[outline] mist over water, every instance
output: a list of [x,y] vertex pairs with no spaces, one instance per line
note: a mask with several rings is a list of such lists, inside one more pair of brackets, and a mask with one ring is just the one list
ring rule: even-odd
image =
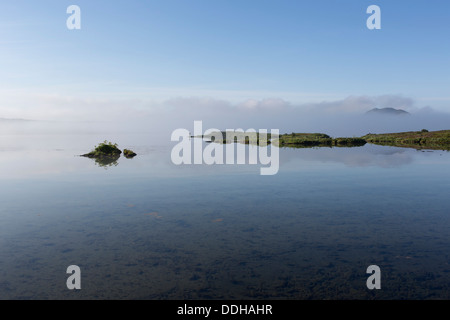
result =
[[[192,97],[188,98],[175,98],[159,102],[149,102],[139,100],[119,101],[76,100],[70,104],[62,104],[60,99],[46,101],[41,108],[37,107],[22,114],[14,114],[14,118],[23,118],[36,121],[12,121],[0,120],[0,134],[22,133],[31,133],[56,134],[61,133],[98,134],[108,132],[113,138],[123,133],[135,133],[144,136],[149,135],[159,141],[170,140],[171,133],[180,127],[192,131],[194,121],[203,121],[204,130],[211,128],[220,130],[233,129],[279,129],[280,133],[303,132],[321,132],[335,137],[346,136],[351,137],[364,135],[368,133],[384,133],[427,130],[446,130],[450,121],[450,113],[436,110],[428,106],[420,106],[411,98],[395,95],[372,96],[351,96],[341,100],[310,103],[294,103],[277,98],[236,102],[211,98]],[[374,108],[392,108],[406,110],[410,115],[369,115],[365,113]]]
[[166,126],[154,125],[162,132],[167,132],[167,128],[192,128],[194,120],[202,120],[205,128],[216,128],[221,130],[241,128],[245,130],[252,128],[256,130],[263,129],[279,129],[280,133],[303,132],[325,133],[334,137],[348,136],[347,137],[362,136],[369,133],[384,133],[427,130],[446,130],[450,121],[450,115],[446,113],[432,112],[420,112],[403,116],[384,116],[348,113],[342,114],[334,114],[315,112],[307,112],[293,108],[285,110],[258,110],[252,111],[244,110],[229,110],[225,113],[220,110],[213,114],[208,112],[202,113],[196,113],[195,108],[191,114],[175,115],[163,118]]

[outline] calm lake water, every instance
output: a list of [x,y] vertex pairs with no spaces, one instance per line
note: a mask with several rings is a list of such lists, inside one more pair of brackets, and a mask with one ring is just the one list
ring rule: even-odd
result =
[[[353,148],[280,149],[280,171],[274,176],[260,176],[260,165],[173,165],[169,157],[174,144],[169,138],[152,140],[148,134],[121,134],[115,137],[101,133],[42,132],[38,134],[19,131],[0,133],[0,299],[450,299],[450,153],[369,145]],[[111,139],[122,148],[131,148],[139,155],[133,159],[120,158],[115,165],[103,168],[90,159],[76,156],[87,152],[104,139]],[[381,290],[368,290],[366,268],[375,264],[381,268]],[[66,268],[77,264],[81,270],[81,290],[68,290]]]

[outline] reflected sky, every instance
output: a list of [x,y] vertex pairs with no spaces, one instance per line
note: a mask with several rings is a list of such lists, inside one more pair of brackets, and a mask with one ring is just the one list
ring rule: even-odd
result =
[[295,149],[283,148],[284,162],[287,166],[291,162],[298,164],[299,161],[304,161],[335,164],[339,163],[352,167],[359,167],[374,166],[384,168],[399,167],[413,163],[416,158],[419,162],[420,157],[415,150],[410,150],[403,148],[387,147],[368,144],[362,147],[346,148],[315,148],[307,150],[301,149]]
[[[448,191],[450,187],[450,153],[370,145],[354,148],[280,149],[280,170],[275,176],[260,176],[260,165],[174,165],[169,157],[174,143],[147,134],[123,133],[114,136],[113,130],[90,134],[63,133],[57,134],[41,133],[0,134],[0,177],[2,184],[0,215],[0,297],[22,299],[73,298],[65,287],[65,269],[72,264],[79,264],[83,271],[84,287],[78,298],[91,299],[174,299],[197,298],[205,299],[314,298],[346,298],[351,299],[448,297],[450,282],[448,230],[450,224]],[[91,159],[80,156],[105,139],[118,143],[119,147],[132,149],[138,155],[131,160],[121,156],[116,165],[104,169]],[[367,265],[378,264],[386,275],[385,291],[375,294],[364,290]]]

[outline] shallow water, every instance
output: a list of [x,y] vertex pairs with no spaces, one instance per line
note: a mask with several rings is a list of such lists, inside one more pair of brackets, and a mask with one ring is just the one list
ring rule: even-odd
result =
[[[117,138],[120,147],[133,149],[139,155],[133,159],[120,158],[115,166],[100,167],[91,159],[77,157],[105,139],[100,131],[83,134],[73,132],[35,134],[17,132],[0,134],[1,201],[0,214],[0,299],[450,299],[450,197],[450,152],[426,151],[369,145],[356,148],[280,149],[280,171],[274,176],[259,175],[260,165],[173,165],[169,157],[174,143],[155,141],[145,134],[120,134]],[[366,285],[368,265],[378,265],[381,270],[381,290],[369,290]],[[81,290],[67,290],[68,265],[78,265],[81,270]]]

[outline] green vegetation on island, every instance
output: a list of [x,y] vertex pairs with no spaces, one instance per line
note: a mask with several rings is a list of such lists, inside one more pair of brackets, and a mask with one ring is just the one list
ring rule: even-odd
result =
[[369,133],[361,138],[365,139],[368,143],[387,146],[421,149],[444,150],[450,150],[450,130],[430,131],[424,129],[420,131],[416,131],[396,133],[374,134]]
[[[118,164],[117,161],[122,153],[117,144],[106,140],[99,144],[90,152],[86,154],[81,155],[82,157],[86,157],[90,158],[95,159],[96,164],[102,167],[116,166]],[[124,156],[127,158],[132,158],[137,155],[132,151],[124,148]]]
[[303,148],[312,147],[357,147],[362,146],[368,143],[386,146],[420,149],[445,150],[450,150],[450,130],[430,131],[424,129],[420,131],[403,132],[397,133],[373,134],[370,133],[362,137],[342,138],[334,138],[322,133],[301,133],[281,134],[279,140],[279,147],[285,147]]
[[118,148],[118,145],[113,143],[106,140],[102,143],[101,143],[95,147],[92,151],[86,154],[82,155],[82,156],[91,158],[112,157],[121,156],[119,155],[123,152]]
[[395,133],[375,134],[370,133],[361,137],[338,137],[334,138],[324,133],[288,133],[282,134],[276,139],[269,133],[263,135],[258,132],[229,132],[225,131],[217,132],[213,132],[207,135],[199,136],[197,138],[210,139],[206,142],[224,143],[222,144],[236,143],[251,144],[263,146],[270,144],[282,147],[297,148],[324,147],[358,147],[363,146],[368,143],[387,146],[391,146],[407,148],[441,150],[450,150],[450,130],[430,131],[424,129],[420,131],[416,131]]
[[362,138],[351,138],[345,137],[333,138],[326,134],[320,133],[293,133],[289,134],[284,134],[280,135],[279,140],[279,147],[293,147],[297,148],[318,147],[357,147],[362,146],[366,144],[366,140]]

